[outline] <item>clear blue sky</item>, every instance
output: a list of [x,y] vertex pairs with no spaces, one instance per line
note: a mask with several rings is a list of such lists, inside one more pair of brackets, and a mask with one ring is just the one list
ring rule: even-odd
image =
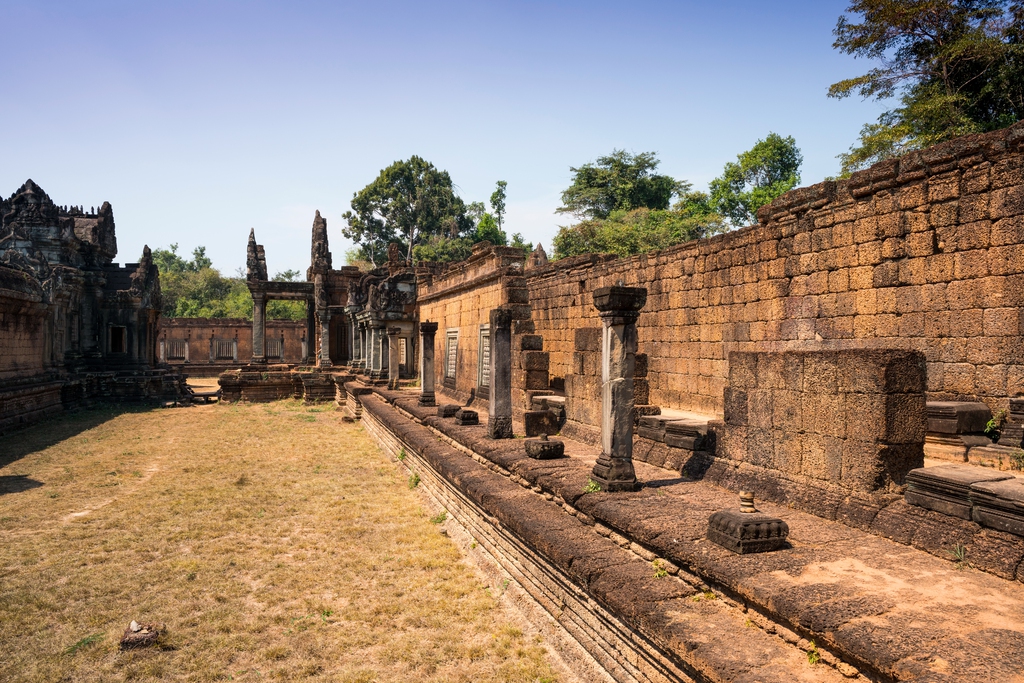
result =
[[831,32],[847,0],[672,2],[174,2],[0,2],[0,69],[6,86],[0,101],[0,191],[6,198],[30,176],[59,204],[114,205],[121,262],[137,260],[144,243],[156,249],[177,242],[185,253],[201,243],[226,275],[243,265],[249,227],[266,247],[270,272],[307,268],[312,217],[317,208],[327,219],[336,268],[344,262],[340,218],[352,196],[389,163],[417,153],[450,173],[465,201],[487,200],[497,179],[508,180],[507,229],[549,246],[557,225],[568,220],[553,213],[574,167],[617,148],[658,152],[662,171],[704,190],[726,163],[771,131],[795,137],[804,154],[803,185],[837,173],[837,154],[849,148],[860,128],[882,110],[878,103],[827,99],[828,84],[865,71],[870,65],[833,51]]

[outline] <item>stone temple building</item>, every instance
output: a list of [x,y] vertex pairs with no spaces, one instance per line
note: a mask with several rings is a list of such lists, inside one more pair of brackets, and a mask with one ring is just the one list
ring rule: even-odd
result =
[[157,333],[161,303],[158,271],[146,246],[139,262],[122,266],[112,262],[118,252],[113,214],[110,203],[86,211],[84,207],[58,205],[30,179],[8,199],[0,199],[0,430],[47,415],[96,397],[117,400],[161,399],[174,400],[185,390],[180,375],[157,367]]
[[471,537],[548,618],[601,669],[583,681],[903,681],[920,683],[1022,680],[1024,648],[1024,122],[1003,130],[964,137],[876,164],[849,177],[791,191],[758,211],[756,225],[625,259],[596,253],[548,262],[545,254],[480,243],[458,264],[409,264],[393,244],[387,264],[367,274],[332,267],[323,217],[314,219],[311,263],[305,283],[268,283],[264,250],[249,237],[249,285],[258,309],[272,296],[306,299],[313,350],[304,365],[270,363],[265,352],[262,316],[256,316],[251,366],[221,375],[225,399],[258,401],[287,396],[336,401]]

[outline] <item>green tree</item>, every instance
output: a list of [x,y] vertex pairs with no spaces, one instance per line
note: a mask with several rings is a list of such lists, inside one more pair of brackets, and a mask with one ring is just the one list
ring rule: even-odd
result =
[[441,263],[463,261],[471,255],[473,239],[464,237],[455,237],[451,238],[441,235],[432,235],[414,248],[414,258],[416,262],[424,261]]
[[647,152],[634,155],[621,150],[615,150],[609,155],[600,157],[594,162],[570,169],[574,175],[572,185],[562,193],[563,206],[556,210],[560,213],[569,213],[584,219],[606,219],[613,211],[620,210],[628,211],[639,208],[662,210],[669,208],[672,196],[679,192],[679,184],[672,177],[654,173],[659,163],[654,152]]
[[[280,300],[270,300],[267,305],[267,318],[272,319],[301,320],[306,320],[306,304],[300,301]],[[283,282],[297,282],[301,274],[298,270],[289,269],[277,273],[272,277],[272,281]]]
[[[157,249],[153,251],[153,259],[159,270],[163,304],[162,314],[167,317],[222,317],[251,319],[253,302],[244,277],[225,277],[214,267],[203,246],[195,247],[192,260],[185,260],[177,253],[178,245],[172,243],[168,249]],[[268,304],[268,317],[305,320],[305,305],[299,302],[273,301]],[[274,276],[276,281],[294,281],[299,275],[298,271],[288,270]]]
[[705,236],[711,223],[707,215],[694,216],[684,209],[663,210],[640,208],[627,211],[615,210],[607,219],[591,219],[572,226],[561,227],[553,240],[555,259],[587,253],[612,253],[623,256],[654,251]]
[[343,215],[348,225],[342,228],[343,235],[361,247],[364,257],[377,267],[384,262],[388,245],[392,242],[400,242],[407,251],[407,258],[412,259],[414,247],[432,235],[442,235],[451,238],[464,236],[472,230],[472,221],[467,217],[465,204],[455,192],[449,175],[418,156],[414,156],[406,161],[398,161],[381,171],[376,179],[354,195],[351,204],[352,209]]
[[495,245],[504,246],[507,242],[507,236],[501,229],[499,223],[493,214],[485,213],[477,224],[474,238],[474,242],[488,241]]
[[[721,176],[711,181],[709,187],[708,208],[728,218],[734,226],[750,225],[756,221],[756,210],[783,194],[796,187],[800,181],[799,167],[804,160],[792,137],[784,138],[771,132],[764,140],[760,140],[749,150],[738,155],[737,161],[727,163]],[[703,200],[697,194],[690,197],[698,210]]]
[[521,233],[513,233],[511,240],[508,246],[522,249],[525,255],[527,255],[533,251],[534,246],[526,241]]
[[501,230],[503,223],[503,218],[506,208],[506,195],[507,181],[499,180],[496,184],[496,188],[490,198],[491,207],[497,222],[498,229]]
[[832,84],[828,96],[841,99],[855,93],[865,98],[883,100],[898,98],[899,105],[881,114],[876,123],[863,126],[858,143],[839,156],[844,176],[884,159],[962,135],[999,129],[1020,120],[1024,114],[1024,3],[1007,0],[854,0],[838,20],[833,47],[847,54],[877,61],[879,65],[862,75]]

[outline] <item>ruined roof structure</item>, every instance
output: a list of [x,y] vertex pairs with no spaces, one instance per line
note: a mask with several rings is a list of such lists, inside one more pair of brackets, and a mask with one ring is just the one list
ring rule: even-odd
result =
[[[147,245],[139,262],[122,266],[112,263],[117,251],[113,212],[109,202],[93,208],[59,206],[31,179],[7,199],[0,199],[0,309],[4,320],[0,374],[0,431],[76,404],[78,400],[116,393],[121,399],[175,397],[182,391],[178,382],[153,369],[157,359],[155,340],[161,305],[159,274]],[[95,381],[97,372],[111,372],[109,383]],[[125,373],[136,377],[138,381],[125,381]]]

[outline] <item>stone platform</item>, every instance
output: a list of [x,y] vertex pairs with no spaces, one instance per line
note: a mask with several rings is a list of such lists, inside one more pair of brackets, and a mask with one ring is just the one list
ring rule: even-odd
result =
[[[636,462],[637,477],[647,485],[639,493],[583,493],[598,451],[567,440],[567,458],[540,462],[526,457],[521,440],[487,440],[484,427],[462,427],[418,405],[416,393],[379,391],[363,398],[365,425],[386,448],[399,443],[418,465],[491,524],[488,533],[503,534],[560,578],[561,599],[535,587],[538,598],[559,621],[588,620],[585,609],[571,618],[570,593],[607,611],[633,642],[621,659],[644,664],[619,680],[688,680],[683,677],[642,675],[641,668],[671,665],[697,680],[830,680],[833,675],[862,675],[874,680],[949,681],[1015,680],[1024,669],[1024,539],[905,503],[900,497],[874,509],[843,497],[828,519],[761,501],[759,508],[788,522],[790,547],[765,554],[736,555],[705,540],[707,520],[713,512],[736,506],[728,473],[711,467],[701,482]],[[794,651],[804,659],[812,639],[824,662],[800,674],[789,668]],[[693,611],[704,603],[705,588],[716,598],[714,616]],[[962,545],[970,566],[959,569],[950,558],[950,550]],[[654,578],[653,560],[672,571],[673,581]],[[597,635],[579,629],[581,642],[597,647]],[[621,670],[626,665],[605,651]]]

